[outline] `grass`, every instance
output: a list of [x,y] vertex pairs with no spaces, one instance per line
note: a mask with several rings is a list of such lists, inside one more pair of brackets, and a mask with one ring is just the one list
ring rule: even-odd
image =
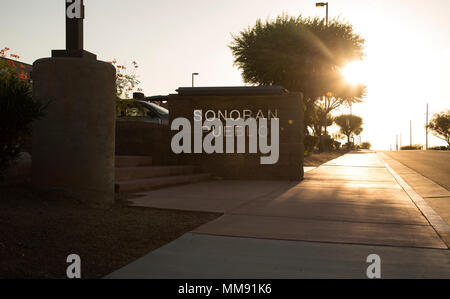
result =
[[113,206],[106,209],[88,207],[58,194],[37,192],[29,188],[9,187],[0,187],[0,278],[66,278],[67,256],[71,254],[78,254],[81,258],[82,278],[100,278],[122,267],[205,223],[209,222],[220,216],[219,214],[128,207],[124,201],[120,200]]

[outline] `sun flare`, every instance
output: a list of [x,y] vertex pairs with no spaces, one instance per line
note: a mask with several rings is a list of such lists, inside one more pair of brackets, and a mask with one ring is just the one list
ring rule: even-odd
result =
[[365,83],[367,78],[366,67],[362,61],[355,61],[347,64],[341,71],[347,81],[352,84]]

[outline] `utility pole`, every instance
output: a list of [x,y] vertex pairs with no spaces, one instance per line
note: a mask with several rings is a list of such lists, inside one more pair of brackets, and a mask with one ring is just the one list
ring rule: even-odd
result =
[[199,75],[199,73],[192,73],[192,88],[194,88],[194,77]]
[[399,151],[399,137],[400,136],[396,135],[396,151]]
[[412,149],[412,120],[410,120],[410,146]]
[[427,102],[426,115],[426,149],[427,151],[429,147],[428,140],[428,132],[429,118],[428,120],[429,116],[429,105]]

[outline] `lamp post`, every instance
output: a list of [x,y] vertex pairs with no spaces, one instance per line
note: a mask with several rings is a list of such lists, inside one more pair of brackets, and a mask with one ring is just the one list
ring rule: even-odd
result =
[[410,120],[410,146],[412,149],[412,120]]
[[194,76],[198,76],[200,74],[198,73],[192,73],[192,86],[194,89]]
[[317,2],[316,5],[316,7],[324,7],[325,5],[326,9],[326,26],[328,26],[328,2]]
[[427,104],[426,113],[426,149],[427,151],[429,147],[428,140],[429,123],[429,104]]

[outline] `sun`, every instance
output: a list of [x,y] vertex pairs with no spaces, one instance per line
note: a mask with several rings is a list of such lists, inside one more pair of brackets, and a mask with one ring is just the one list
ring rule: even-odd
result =
[[362,61],[355,61],[347,64],[341,71],[345,78],[349,83],[354,84],[362,83],[366,82],[367,76],[367,68]]

